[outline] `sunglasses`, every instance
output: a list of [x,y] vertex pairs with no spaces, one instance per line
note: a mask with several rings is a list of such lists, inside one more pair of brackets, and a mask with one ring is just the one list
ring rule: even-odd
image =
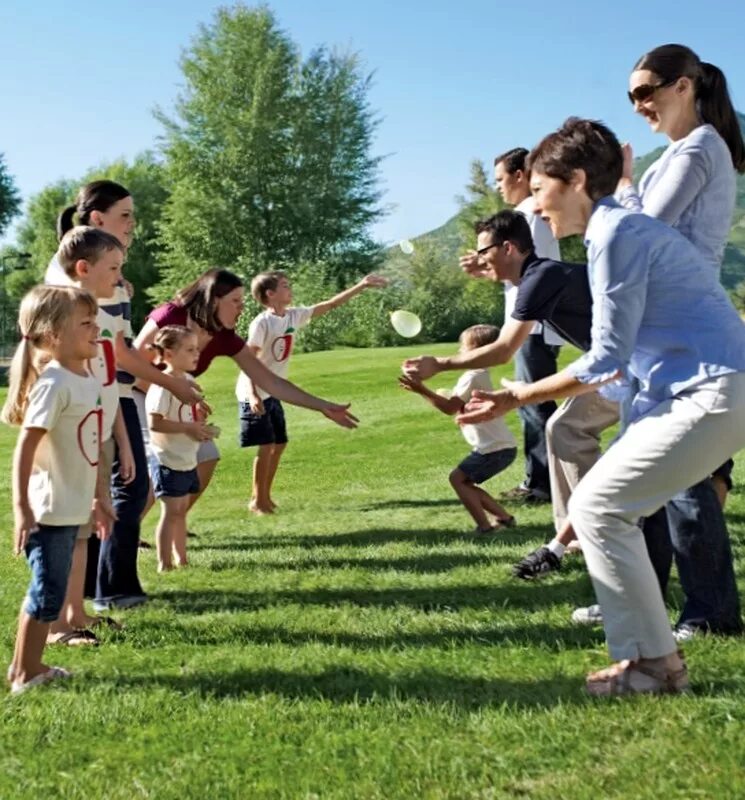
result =
[[478,256],[483,256],[487,252],[493,248],[502,246],[505,242],[497,242],[487,246],[476,251]]
[[670,86],[676,82],[678,78],[654,85],[650,84],[643,84],[635,87],[633,91],[627,92],[627,95],[631,104],[640,103],[647,101],[653,96],[658,89]]

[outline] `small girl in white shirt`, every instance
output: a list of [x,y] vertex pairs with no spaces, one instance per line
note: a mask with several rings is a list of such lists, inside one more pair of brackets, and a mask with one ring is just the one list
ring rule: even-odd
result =
[[[495,499],[478,485],[506,469],[515,460],[517,452],[515,439],[502,419],[498,418],[487,422],[461,426],[461,432],[472,449],[471,453],[452,470],[449,476],[450,482],[461,502],[476,523],[475,533],[479,535],[495,533],[500,529],[513,526],[516,520]],[[450,397],[445,397],[431,390],[421,381],[406,375],[399,377],[399,384],[405,389],[421,395],[441,412],[452,416],[461,411],[470,398],[473,390],[492,391],[492,383],[487,369],[477,369],[464,372],[452,391]],[[499,337],[499,329],[490,325],[474,325],[464,330],[460,337],[460,352],[479,348],[494,341]]]
[[[217,429],[204,422],[196,405],[186,405],[161,386],[151,385],[146,397],[151,449],[156,460],[152,470],[154,496],[161,500],[161,515],[156,531],[156,541],[159,573],[173,568],[172,554],[177,566],[186,566],[187,513],[200,488],[197,470],[197,454],[199,443],[216,437]],[[184,326],[170,325],[159,330],[151,347],[157,352],[160,361],[165,364],[165,372],[177,378],[189,378],[192,371],[196,369],[199,358],[197,335]]]
[[[21,610],[13,660],[7,672],[13,694],[69,676],[70,672],[41,662],[50,625],[58,618],[64,602],[78,528],[89,521],[93,508],[97,532],[105,538],[114,514],[97,479],[101,442],[102,411],[100,382],[88,372],[88,361],[97,357],[97,302],[88,292],[72,287],[37,286],[22,299],[18,322],[23,337],[11,364],[9,393],[1,414],[3,423],[21,426],[13,461],[14,553],[25,552],[32,578]],[[94,504],[94,494],[102,498]]]

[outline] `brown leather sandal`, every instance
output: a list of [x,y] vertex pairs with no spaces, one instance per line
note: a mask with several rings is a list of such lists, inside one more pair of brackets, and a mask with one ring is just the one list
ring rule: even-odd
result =
[[687,691],[689,687],[687,667],[681,653],[681,666],[675,670],[651,667],[643,663],[627,660],[619,662],[606,669],[588,675],[586,679],[586,689],[589,694],[599,697],[609,697],[645,693],[653,694],[678,693]]

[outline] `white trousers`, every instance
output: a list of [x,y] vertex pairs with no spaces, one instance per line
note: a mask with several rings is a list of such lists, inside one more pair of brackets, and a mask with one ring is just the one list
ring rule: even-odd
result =
[[568,398],[550,418],[546,426],[546,436],[554,525],[558,533],[568,520],[568,506],[569,498],[580,481],[601,456],[600,439],[602,433],[619,420],[619,404],[606,399],[596,391]]
[[639,517],[649,516],[678,492],[696,484],[745,445],[745,373],[736,373],[701,383],[681,395],[661,403],[647,414],[632,423],[624,434],[600,459],[577,486],[569,502],[569,515],[579,538],[603,617],[609,651],[614,660],[660,657],[674,652],[676,648],[660,589],[648,555],[642,533],[635,523]]

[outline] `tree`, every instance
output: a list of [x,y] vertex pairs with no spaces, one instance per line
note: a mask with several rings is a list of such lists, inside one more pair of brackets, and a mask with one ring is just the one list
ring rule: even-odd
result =
[[5,231],[13,218],[19,213],[21,205],[21,200],[20,195],[15,185],[13,178],[9,173],[5,164],[4,156],[0,153],[0,235]]
[[461,207],[458,217],[458,228],[463,249],[470,249],[475,247],[476,237],[474,226],[477,221],[487,218],[500,211],[506,207],[500,195],[490,183],[486,170],[482,161],[476,159],[471,162],[470,169],[470,180],[466,188],[467,196],[460,196],[456,198]]
[[164,129],[162,144],[173,189],[160,227],[165,248],[164,273],[155,295],[162,298],[215,263],[247,275],[271,265],[323,260],[333,263],[346,250],[375,253],[367,241],[366,228],[379,214],[376,183],[378,160],[368,155],[376,123],[368,106],[369,78],[362,76],[357,57],[316,49],[304,63],[294,43],[279,29],[271,11],[265,7],[253,9],[241,5],[218,11],[211,25],[201,27],[181,63],[186,88],[176,101],[174,118],[157,112]]
[[149,304],[146,292],[158,279],[159,249],[157,226],[168,194],[164,168],[149,151],[135,157],[131,163],[121,160],[95,168],[78,180],[61,180],[44,188],[29,201],[25,217],[18,231],[19,247],[31,255],[29,271],[8,289],[10,294],[21,291],[30,279],[41,282],[49,262],[57,249],[56,222],[60,210],[74,202],[79,187],[92,180],[109,179],[126,186],[134,198],[137,223],[134,240],[129,250],[124,268],[124,275],[135,287],[132,312],[135,330],[144,320]]

